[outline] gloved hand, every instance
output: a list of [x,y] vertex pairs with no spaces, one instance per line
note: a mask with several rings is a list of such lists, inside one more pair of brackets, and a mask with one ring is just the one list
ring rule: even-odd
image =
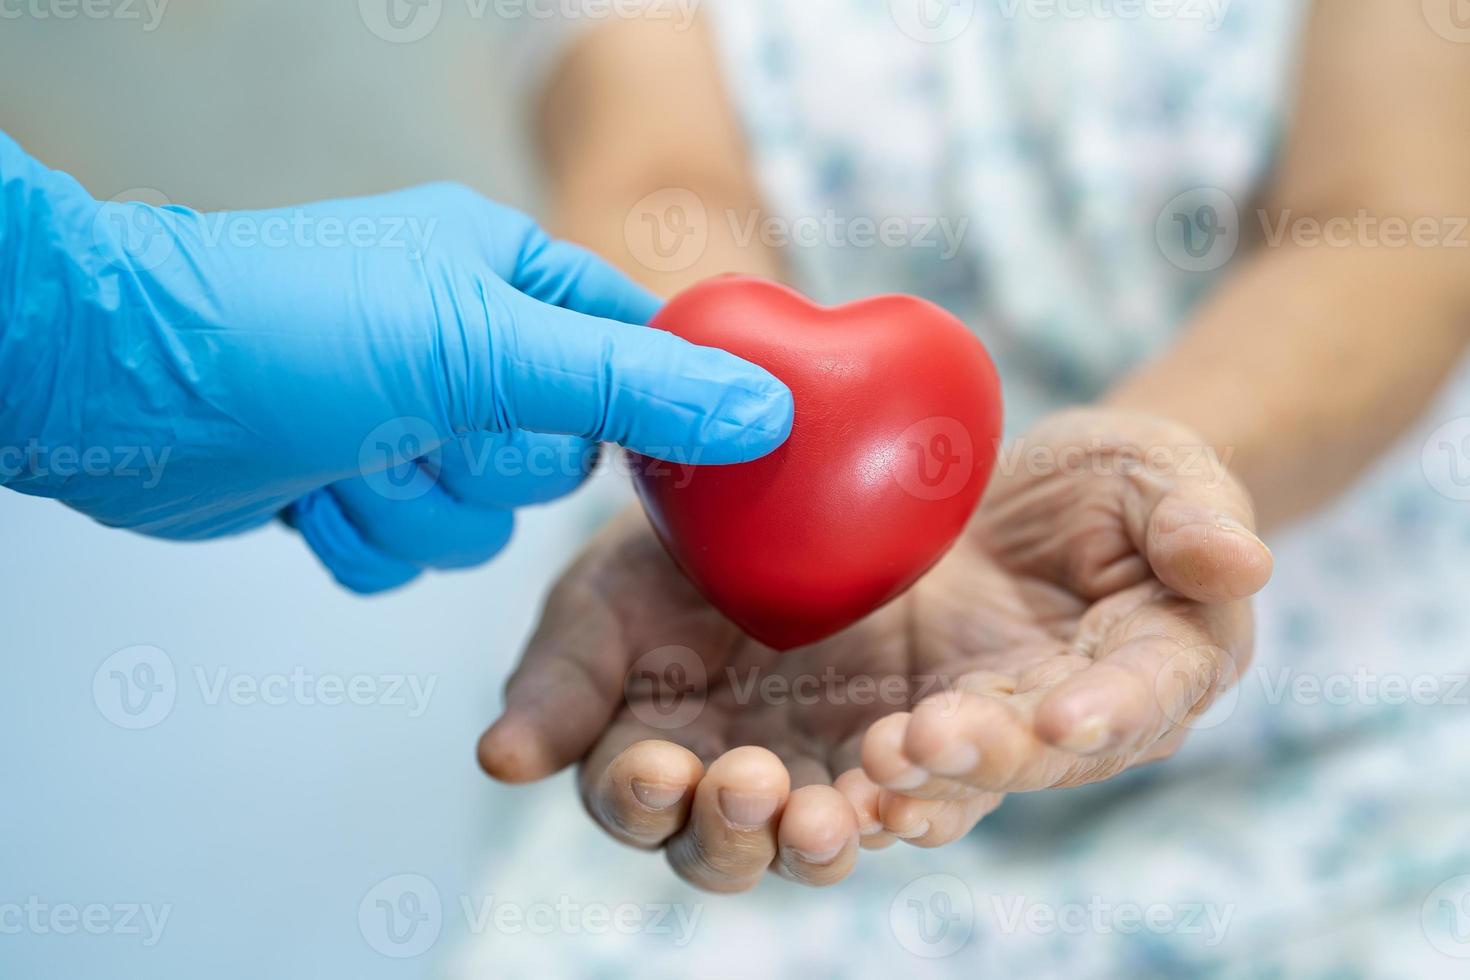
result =
[[343,584],[366,593],[403,584],[424,568],[464,567],[489,559],[510,537],[513,507],[552,499],[577,487],[593,461],[596,442],[612,441],[657,458],[712,464],[746,461],[770,452],[790,433],[790,392],[762,368],[644,326],[659,302],[586,251],[550,239],[528,218],[456,185],[432,185],[372,198],[327,202],[276,211],[202,214],[184,208],[95,202],[71,177],[45,169],[0,133],[0,485],[59,500],[105,524],[174,539],[204,539],[246,530],[284,514]]

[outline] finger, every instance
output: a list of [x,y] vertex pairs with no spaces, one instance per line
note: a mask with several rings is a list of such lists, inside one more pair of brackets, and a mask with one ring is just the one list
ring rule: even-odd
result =
[[582,758],[605,728],[623,698],[628,652],[623,646],[621,623],[594,583],[583,580],[583,566],[575,566],[549,596],[538,627],[522,659],[506,684],[505,708],[501,716],[481,738],[478,755],[481,765],[490,776],[506,782],[523,782],[543,778]]
[[657,312],[663,303],[654,294],[633,282],[611,265],[587,249],[551,238],[538,227],[533,226],[527,234],[515,269],[509,280],[514,288],[539,301],[592,316],[644,326]]
[[962,799],[948,800],[923,800],[884,790],[880,800],[880,813],[885,829],[894,836],[915,846],[927,848],[948,844],[968,833],[986,815],[994,811],[1004,799],[1003,793],[977,793]]
[[455,500],[484,509],[507,510],[545,503],[567,495],[578,489],[594,469],[598,458],[598,445],[572,436],[547,435],[514,429],[507,433],[474,433],[444,445],[437,454],[436,468],[439,485]]
[[600,745],[588,762],[583,779],[583,798],[589,812],[608,833],[626,843],[645,848],[657,847],[684,827],[689,815],[695,790],[704,774],[704,767],[698,758],[686,748],[667,741],[642,739],[624,748],[608,760]]
[[[1124,508],[1129,535],[1160,581],[1189,598],[1212,603],[1253,596],[1269,581],[1273,565],[1271,552],[1256,534],[1253,512],[1248,494],[1207,447],[1189,447],[1189,452],[1179,451],[1180,464],[1166,474],[1141,473],[1130,484],[1134,495]],[[1186,458],[1196,461],[1185,466]]]
[[[444,182],[414,189],[410,193],[435,197],[437,211],[471,228],[475,245],[495,275],[517,290],[542,302],[588,314],[640,325],[647,323],[662,305],[658,298],[632,281],[590,251],[550,237],[530,216],[487,198],[460,183]],[[397,205],[397,194],[368,200]]]
[[344,515],[358,531],[362,539],[384,555],[419,567],[443,569],[471,568],[487,562],[506,546],[514,529],[514,517],[510,511],[483,508],[455,500],[420,467],[419,473],[426,477],[421,486],[411,489],[411,496],[384,494],[375,480],[357,478],[341,481],[328,487]]
[[1033,731],[1032,714],[1040,694],[1030,693],[996,697],[954,690],[929,697],[915,707],[902,735],[901,757],[918,769],[932,774],[933,783],[907,780],[908,790],[885,783],[885,770],[868,769],[867,745],[864,754],[865,771],[880,785],[914,797],[935,799],[962,798],[967,794],[955,792],[956,785],[989,792],[1026,791],[1051,787],[1073,776],[1080,763],[1076,755],[1043,743]]
[[1187,726],[1237,680],[1242,665],[1248,661],[1251,611],[1248,604],[1202,605],[1164,595],[1130,617],[1093,665],[1070,676],[1045,693],[1036,708],[1035,729],[1042,741],[1085,756],[1140,750],[1176,729]]
[[372,595],[403,586],[422,573],[418,566],[384,554],[366,541],[357,528],[343,512],[336,498],[326,488],[311,493],[293,503],[283,515],[285,522],[296,530],[337,582],[349,590],[364,595]]
[[855,865],[859,848],[859,837],[857,816],[847,798],[832,786],[806,785],[791,792],[782,814],[778,832],[779,866],[785,876],[801,883],[818,887],[834,884],[847,877]]
[[896,840],[884,830],[879,810],[879,801],[882,790],[859,768],[852,768],[840,774],[834,782],[834,787],[846,797],[857,817],[861,846],[866,849],[880,849],[891,845]]
[[744,892],[757,884],[778,853],[777,830],[789,791],[789,776],[777,757],[768,750],[752,745],[730,750],[714,762],[698,786],[689,822],[669,843],[667,851],[670,864],[679,875],[697,887],[720,893]]
[[[926,798],[939,799],[970,795],[973,789],[963,783],[938,774],[932,769],[918,763],[906,753],[905,742],[912,715],[908,713],[895,713],[878,720],[868,730],[863,740],[862,753],[862,768],[874,782],[885,789]],[[954,756],[963,761],[947,768],[964,773],[969,772],[978,756],[977,750],[969,743],[957,743],[941,750],[926,761],[932,765]]]
[[482,427],[495,432],[518,428],[616,443],[652,457],[690,464],[744,463],[776,449],[789,436],[794,409],[789,389],[767,371],[721,350],[693,345],[664,331],[602,319],[540,303],[512,291],[503,299],[510,316],[495,326],[492,417],[482,420]]

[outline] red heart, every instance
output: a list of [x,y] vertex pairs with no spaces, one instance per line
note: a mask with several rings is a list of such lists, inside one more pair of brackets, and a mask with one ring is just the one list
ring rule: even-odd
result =
[[990,476],[1003,423],[999,380],[984,346],[956,318],[929,302],[906,296],[883,296],[835,308],[821,308],[786,287],[753,278],[726,276],[701,283],[675,297],[651,323],[694,343],[724,349],[766,368],[788,385],[794,395],[795,415],[791,438],[773,454],[753,462],[724,466],[685,466],[638,458],[637,491],[665,548],[705,597],[751,636],[781,651],[817,641],[841,630],[902,593],[944,554],[964,529]]

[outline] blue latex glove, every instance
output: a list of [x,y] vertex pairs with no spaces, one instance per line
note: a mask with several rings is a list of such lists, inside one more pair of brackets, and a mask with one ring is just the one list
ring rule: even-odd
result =
[[488,560],[510,538],[513,508],[567,494],[585,477],[599,441],[616,442],[657,458],[712,464],[747,461],[775,449],[790,432],[790,392],[764,369],[644,326],[659,302],[588,252],[548,238],[529,218],[456,185],[432,185],[372,198],[329,202],[278,211],[202,214],[179,208],[96,202],[69,176],[47,170],[0,133],[0,485],[59,500],[105,524],[174,539],[202,539],[243,531],[283,514],[345,586],[367,593],[403,584],[424,568],[459,568]]

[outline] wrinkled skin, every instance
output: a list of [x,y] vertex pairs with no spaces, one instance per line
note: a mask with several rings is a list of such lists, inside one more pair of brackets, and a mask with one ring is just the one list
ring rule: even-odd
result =
[[1050,417],[1006,453],[966,535],[908,594],[828,641],[781,655],[749,639],[700,598],[667,557],[640,512],[628,511],[602,532],[560,581],[507,692],[507,710],[480,742],[486,771],[506,781],[533,781],[581,759],[581,792],[590,813],[613,837],[636,846],[665,849],[676,872],[699,887],[723,892],[747,890],[769,869],[816,886],[842,880],[855,864],[859,847],[884,847],[898,837],[920,846],[940,846],[966,833],[1007,794],[1097,781],[1174,752],[1194,719],[1232,682],[1251,654],[1253,626],[1248,599],[1271,575],[1271,555],[1255,535],[1248,495],[1190,431],[1144,416],[1087,408]]

